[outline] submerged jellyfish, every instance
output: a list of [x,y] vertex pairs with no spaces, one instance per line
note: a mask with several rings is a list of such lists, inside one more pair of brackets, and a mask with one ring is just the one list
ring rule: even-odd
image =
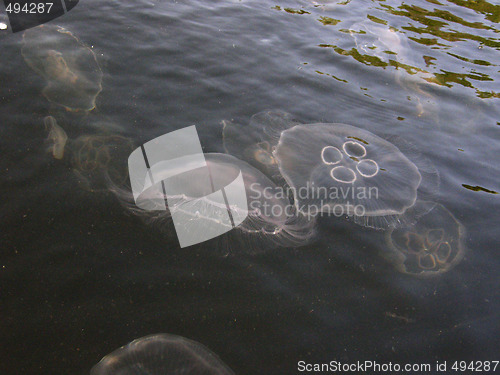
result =
[[133,150],[134,146],[131,140],[123,136],[112,134],[93,134],[83,135],[73,139],[68,139],[65,131],[57,123],[56,119],[51,116],[47,116],[44,120],[45,125],[49,135],[48,139],[52,144],[49,148],[56,159],[63,159],[69,162],[80,183],[86,190],[93,191],[97,191],[108,190],[108,185],[111,184],[121,186],[125,184],[128,178],[127,160],[128,156]]
[[64,28],[44,25],[26,30],[23,36],[22,54],[27,64],[36,72],[47,79],[47,84],[43,91],[43,95],[51,102],[64,107],[69,110],[74,111],[82,110],[89,111],[95,107],[95,101],[102,88],[102,72],[99,66],[94,52],[71,33]]
[[[381,230],[402,220],[409,221],[424,213],[418,209],[409,211],[417,199],[430,198],[436,192],[439,182],[437,173],[433,167],[413,149],[405,147],[406,155],[392,143],[368,131],[345,124],[320,124],[298,125],[282,133],[274,154],[279,166],[281,173],[293,192],[297,209],[307,215],[328,214],[338,216],[346,215],[352,217],[359,224]],[[390,140],[398,141],[397,137]]]
[[[430,276],[440,274],[448,271],[461,261],[465,252],[464,238],[465,234],[465,228],[444,206],[437,204],[414,224],[406,227],[392,228],[386,232],[386,240],[388,248],[383,255],[387,259],[392,262],[400,272],[422,276]],[[428,205],[430,202],[419,202],[418,204]]]
[[155,374],[162,375],[176,374],[189,375],[230,375],[235,373],[223,363],[217,355],[201,344],[183,337],[169,334],[156,334],[137,339],[105,356],[102,360],[91,369],[90,375],[151,375]]
[[273,179],[279,178],[279,174],[276,161],[273,155],[273,151],[278,142],[281,132],[298,124],[293,118],[291,114],[278,110],[262,111],[252,116],[249,125],[245,126],[235,124],[229,121],[223,121],[223,139],[226,152],[238,158],[247,162],[264,173],[269,177]]
[[[124,204],[147,223],[151,224],[170,235],[173,227],[172,216],[181,214],[185,218],[181,223],[175,222],[176,233],[195,233],[203,238],[203,228],[227,226],[226,233],[216,239],[220,246],[213,246],[224,255],[239,253],[257,253],[276,246],[290,247],[301,246],[309,242],[315,235],[314,221],[298,213],[290,202],[285,192],[262,173],[248,164],[230,155],[214,153],[204,154],[207,167],[193,169],[178,175],[168,181],[168,190],[158,189],[154,185],[141,194],[139,199],[135,202],[129,189],[117,188],[112,189]],[[215,198],[212,193],[219,191],[232,183],[239,175],[241,171],[247,202],[246,206],[230,206],[232,222],[224,220],[228,212],[227,207]],[[206,183],[207,169],[212,179],[210,184]],[[175,168],[183,171],[183,164],[176,164]],[[156,174],[155,179],[162,180],[163,176]],[[169,175],[170,171],[166,169],[165,174]],[[167,200],[168,210],[164,209]],[[201,219],[204,225],[199,225]]]
[[48,116],[44,118],[45,129],[48,133],[48,137],[47,139],[51,144],[50,149],[54,158],[57,159],[62,159],[64,155],[64,149],[68,138],[66,133],[57,123],[56,119],[52,116]]
[[404,34],[389,26],[376,23],[370,20],[366,20],[352,25],[349,30],[351,35],[354,39],[358,52],[364,56],[369,56],[367,61],[370,65],[383,66],[391,65],[397,68],[395,79],[397,83],[406,90],[416,94],[418,117],[425,113],[424,106],[424,102],[435,105],[434,97],[428,92],[424,90],[422,86],[428,84],[437,83],[435,76],[425,70],[425,67],[419,67],[424,61],[418,62],[420,55],[415,54],[409,44],[408,39]]
[[394,29],[385,25],[379,24],[370,20],[366,20],[352,25],[349,30],[359,51],[371,56],[375,56],[385,63],[389,63],[391,59],[410,65],[411,61],[408,56],[411,50],[405,37]]

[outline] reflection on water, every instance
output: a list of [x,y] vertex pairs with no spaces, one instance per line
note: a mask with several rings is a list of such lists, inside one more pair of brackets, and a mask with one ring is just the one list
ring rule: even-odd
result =
[[[432,2],[433,10],[415,4],[381,1],[371,2],[365,1],[370,13],[362,16],[364,20],[353,25],[345,24],[349,21],[335,19],[322,15],[316,20],[329,27],[330,38],[326,33],[322,33],[321,39],[340,40],[339,33],[349,33],[354,36],[354,43],[345,43],[347,38],[342,38],[342,44],[318,43],[320,47],[332,48],[338,54],[351,57],[362,64],[379,67],[384,69],[392,67],[399,71],[404,70],[408,76],[418,74],[425,81],[451,88],[455,84],[474,89],[479,98],[498,98],[500,94],[494,90],[493,77],[497,74],[495,52],[500,46],[500,41],[497,35],[499,31],[497,23],[500,13],[500,6],[485,2],[450,1],[444,4]],[[361,7],[360,3],[338,2],[333,14],[356,12]],[[316,17],[316,12],[283,8],[288,13]],[[457,66],[457,71],[449,71],[450,57],[460,61],[459,67],[454,61],[450,66]],[[465,42],[473,43],[476,48],[467,51]],[[455,15],[454,12],[468,17],[471,21]],[[372,38],[374,42],[359,41],[365,38]],[[408,55],[414,55],[416,59],[408,59]],[[278,10],[283,9],[277,5]]]
[[[498,236],[498,135],[498,33],[499,7],[488,1],[331,1],[288,0],[284,2],[218,0],[213,2],[128,0],[107,2],[88,0],[55,22],[70,34],[58,32],[43,40],[43,53],[25,63],[22,35],[1,30],[2,54],[0,96],[0,182],[1,202],[0,266],[2,319],[0,365],[2,375],[86,373],[103,355],[131,340],[157,332],[175,332],[202,342],[216,352],[238,374],[296,374],[298,361],[315,362],[373,360],[409,363],[494,358],[499,327]],[[123,138],[138,145],[163,134],[196,123],[204,153],[224,153],[223,118],[245,133],[250,117],[269,108],[281,108],[303,123],[348,123],[373,134],[408,139],[441,175],[441,187],[432,200],[438,213],[391,232],[392,248],[386,241],[387,232],[372,230],[340,218],[324,217],[317,219],[315,242],[299,247],[252,248],[247,241],[225,242],[234,257],[221,257],[216,242],[180,250],[174,236],[164,236],[128,212],[108,190],[111,170],[122,171],[126,156],[115,156]],[[231,152],[240,152],[263,171],[275,171],[274,139],[249,132]],[[344,142],[316,154],[327,163],[335,163]],[[99,59],[75,66],[73,56],[89,56],[88,50]],[[359,168],[366,176],[376,172],[372,162]],[[438,272],[437,278],[419,278],[414,274]],[[34,73],[29,61],[36,61],[41,74]],[[388,262],[379,254],[399,253]],[[41,91],[48,84],[55,97]],[[82,74],[88,67],[95,75]],[[47,135],[52,146],[47,154]]]

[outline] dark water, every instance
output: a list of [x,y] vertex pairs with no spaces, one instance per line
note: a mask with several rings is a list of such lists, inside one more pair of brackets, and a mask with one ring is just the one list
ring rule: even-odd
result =
[[[237,374],[297,374],[297,362],[351,362],[370,360],[382,363],[430,363],[459,360],[498,360],[500,318],[499,287],[499,257],[500,191],[500,133],[498,65],[500,7],[485,1],[348,1],[319,6],[305,0],[270,3],[263,1],[102,1],[88,0],[55,22],[71,31],[94,50],[104,73],[102,92],[97,99],[97,108],[89,114],[70,113],[52,106],[41,94],[45,81],[27,66],[21,54],[22,34],[1,34],[0,135],[1,206],[0,215],[0,374],[86,374],[102,356],[136,338],[165,331],[199,341],[218,354]],[[222,258],[203,245],[180,250],[175,238],[167,239],[126,212],[112,194],[89,193],[81,188],[70,168],[47,155],[43,118],[52,113],[73,137],[90,131],[102,119],[116,124],[138,143],[195,123],[206,152],[223,152],[221,119],[247,123],[251,115],[271,107],[291,112],[301,122],[345,122],[379,134],[400,135],[417,146],[435,165],[441,176],[441,188],[436,200],[448,208],[467,229],[465,258],[456,268],[437,278],[419,279],[399,273],[376,253],[384,235],[352,225],[322,220],[318,242],[298,249],[277,249],[253,256],[253,249],[244,249],[248,255]],[[408,50],[395,46],[400,64],[360,51],[347,29],[356,22],[392,26],[406,42]]]

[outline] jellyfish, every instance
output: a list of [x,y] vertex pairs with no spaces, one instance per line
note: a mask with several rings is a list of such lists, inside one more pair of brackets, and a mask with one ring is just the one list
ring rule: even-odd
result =
[[378,59],[378,63],[375,63],[370,60],[370,64],[386,66],[390,65],[397,68],[395,76],[396,82],[404,89],[411,93],[415,93],[417,102],[417,116],[422,116],[432,108],[432,114],[436,112],[436,104],[434,96],[423,88],[425,85],[436,84],[437,81],[434,75],[419,67],[417,56],[412,54],[413,49],[410,46],[406,35],[389,26],[376,23],[370,20],[354,23],[350,28],[349,31],[355,42],[358,52],[363,55]]
[[309,216],[323,215],[346,216],[351,217],[356,223],[377,229],[384,229],[401,221],[410,222],[425,213],[421,208],[409,210],[417,200],[431,197],[436,193],[439,183],[438,175],[431,163],[414,149],[406,145],[397,137],[389,138],[404,147],[406,154],[392,143],[368,131],[350,125],[330,123],[298,125],[282,133],[274,154],[279,166],[280,172],[292,190],[297,210]]
[[281,132],[300,123],[294,120],[292,115],[280,110],[268,110],[256,114],[252,116],[249,125],[245,126],[240,125],[224,120],[223,136],[224,146],[226,152],[240,159],[245,161],[261,171],[273,180],[280,179],[280,176],[276,161],[273,155],[274,149],[278,142]]
[[129,154],[133,151],[134,147],[133,143],[130,139],[117,134],[100,133],[82,135],[74,139],[69,139],[64,129],[57,124],[57,120],[52,116],[47,116],[44,120],[46,130],[49,134],[48,139],[51,144],[49,148],[54,158],[65,160],[69,164],[77,178],[79,183],[84,189],[92,192],[103,191],[107,191],[109,184],[120,186],[124,185],[128,179],[127,159]]
[[45,129],[48,133],[47,141],[51,143],[49,149],[55,159],[62,159],[64,155],[64,149],[68,138],[66,133],[57,123],[56,119],[52,116],[48,116],[44,118]]
[[156,374],[166,375],[170,374],[197,375],[230,375],[234,373],[217,355],[201,344],[183,337],[170,334],[154,334],[137,339],[107,355],[89,371],[91,375],[149,375]]
[[[396,269],[401,272],[424,277],[442,274],[450,270],[458,264],[463,258],[465,251],[464,237],[466,232],[464,227],[453,215],[450,211],[440,204],[434,204],[432,209],[423,216],[414,224],[406,227],[391,228],[385,233],[387,248],[382,255],[395,265]],[[418,204],[429,205],[430,202],[419,202]]]
[[379,58],[382,62],[389,63],[390,57],[394,57],[398,61],[409,65],[411,62],[408,58],[408,54],[411,50],[405,37],[393,28],[386,25],[378,24],[370,20],[354,23],[350,28],[349,31],[355,42],[357,48],[365,54]]
[[[287,196],[287,192],[273,182],[257,169],[231,155],[215,153],[204,154],[207,167],[194,169],[175,176],[175,179],[169,179],[168,189],[148,188],[140,195],[140,201],[135,201],[129,188],[115,187],[111,189],[125,206],[148,224],[157,228],[168,236],[172,234],[173,223],[172,216],[183,215],[182,223],[175,222],[175,229],[184,233],[196,233],[202,231],[204,227],[215,227],[228,226],[221,236],[214,238],[218,245],[212,246],[214,242],[207,242],[211,249],[215,249],[221,255],[225,256],[240,253],[255,254],[274,247],[297,247],[307,244],[315,237],[315,219],[308,218],[296,211]],[[247,202],[245,206],[229,206],[231,213],[231,222],[223,220],[227,216],[228,208],[215,199],[212,193],[219,191],[232,183],[241,172]],[[211,184],[206,183],[207,170],[210,174]],[[175,164],[176,169],[183,170],[183,165]],[[168,206],[165,210],[165,200]],[[204,220],[201,226],[199,220]],[[160,181],[162,177],[157,175]]]
[[95,108],[95,101],[102,88],[102,72],[93,51],[67,30],[58,26],[42,25],[25,31],[23,38],[22,54],[26,62],[35,72],[44,77],[47,81],[42,93],[50,102],[63,107],[71,111],[89,111]]

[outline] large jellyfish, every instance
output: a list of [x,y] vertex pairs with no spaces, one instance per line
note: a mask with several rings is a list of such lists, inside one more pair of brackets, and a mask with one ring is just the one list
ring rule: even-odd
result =
[[74,139],[69,139],[64,129],[58,125],[57,120],[52,116],[47,116],[44,121],[50,144],[49,150],[51,151],[54,158],[68,161],[78,179],[80,185],[89,191],[107,191],[110,184],[121,186],[125,184],[128,179],[127,158],[134,148],[133,142],[129,139],[120,135],[103,133],[82,135]]
[[[389,229],[386,233],[387,248],[382,255],[391,262],[401,272],[424,277],[441,274],[448,271],[458,264],[463,258],[465,251],[464,239],[465,235],[465,228],[444,206],[437,204],[414,224],[409,226]],[[429,205],[429,202],[420,202],[417,204]]]
[[217,355],[201,344],[183,337],[169,334],[156,334],[137,339],[107,355],[89,371],[91,375],[161,375],[230,375],[234,373]]
[[[308,218],[296,211],[283,189],[275,184],[261,172],[248,164],[230,155],[214,153],[204,154],[207,167],[194,169],[175,176],[175,181],[170,180],[167,191],[153,187],[145,190],[140,196],[141,202],[134,201],[130,189],[116,187],[112,189],[124,204],[147,223],[153,225],[170,236],[172,232],[172,219],[174,215],[183,215],[183,222],[175,222],[175,229],[184,233],[195,233],[202,239],[204,228],[228,226],[223,235],[217,238],[218,244],[214,248],[222,255],[241,253],[257,253],[276,246],[289,247],[301,246],[309,242],[315,235],[314,219]],[[230,206],[232,219],[239,225],[223,220],[229,210],[211,194],[231,184],[241,172],[247,201],[245,206]],[[207,169],[212,177],[211,185],[206,183]],[[175,168],[183,171],[184,166],[175,164]],[[165,201],[168,207],[165,211]],[[204,225],[199,225],[201,219]],[[165,171],[167,175],[171,172]]]
[[99,66],[94,52],[66,29],[56,26],[42,25],[25,31],[23,38],[22,54],[27,64],[36,72],[46,79],[47,83],[42,93],[49,101],[72,111],[90,111],[96,106],[95,101],[102,88],[102,72]]
[[410,221],[426,212],[418,208],[410,210],[418,199],[431,198],[435,193],[439,184],[438,174],[431,164],[413,148],[394,137],[389,139],[398,143],[404,150],[406,154],[392,143],[370,132],[350,125],[330,123],[317,123],[319,124],[298,125],[282,133],[274,154],[279,166],[281,173],[293,192],[297,209],[307,215],[325,214],[339,216],[346,215],[353,218],[356,223],[378,229],[384,229],[401,221]]
[[253,115],[249,124],[245,126],[239,125],[229,121],[223,121],[223,139],[226,152],[238,158],[247,162],[261,171],[273,180],[280,179],[279,172],[276,161],[273,155],[273,151],[279,140],[281,132],[294,126],[300,124],[293,119],[292,115],[280,110],[268,110]]

